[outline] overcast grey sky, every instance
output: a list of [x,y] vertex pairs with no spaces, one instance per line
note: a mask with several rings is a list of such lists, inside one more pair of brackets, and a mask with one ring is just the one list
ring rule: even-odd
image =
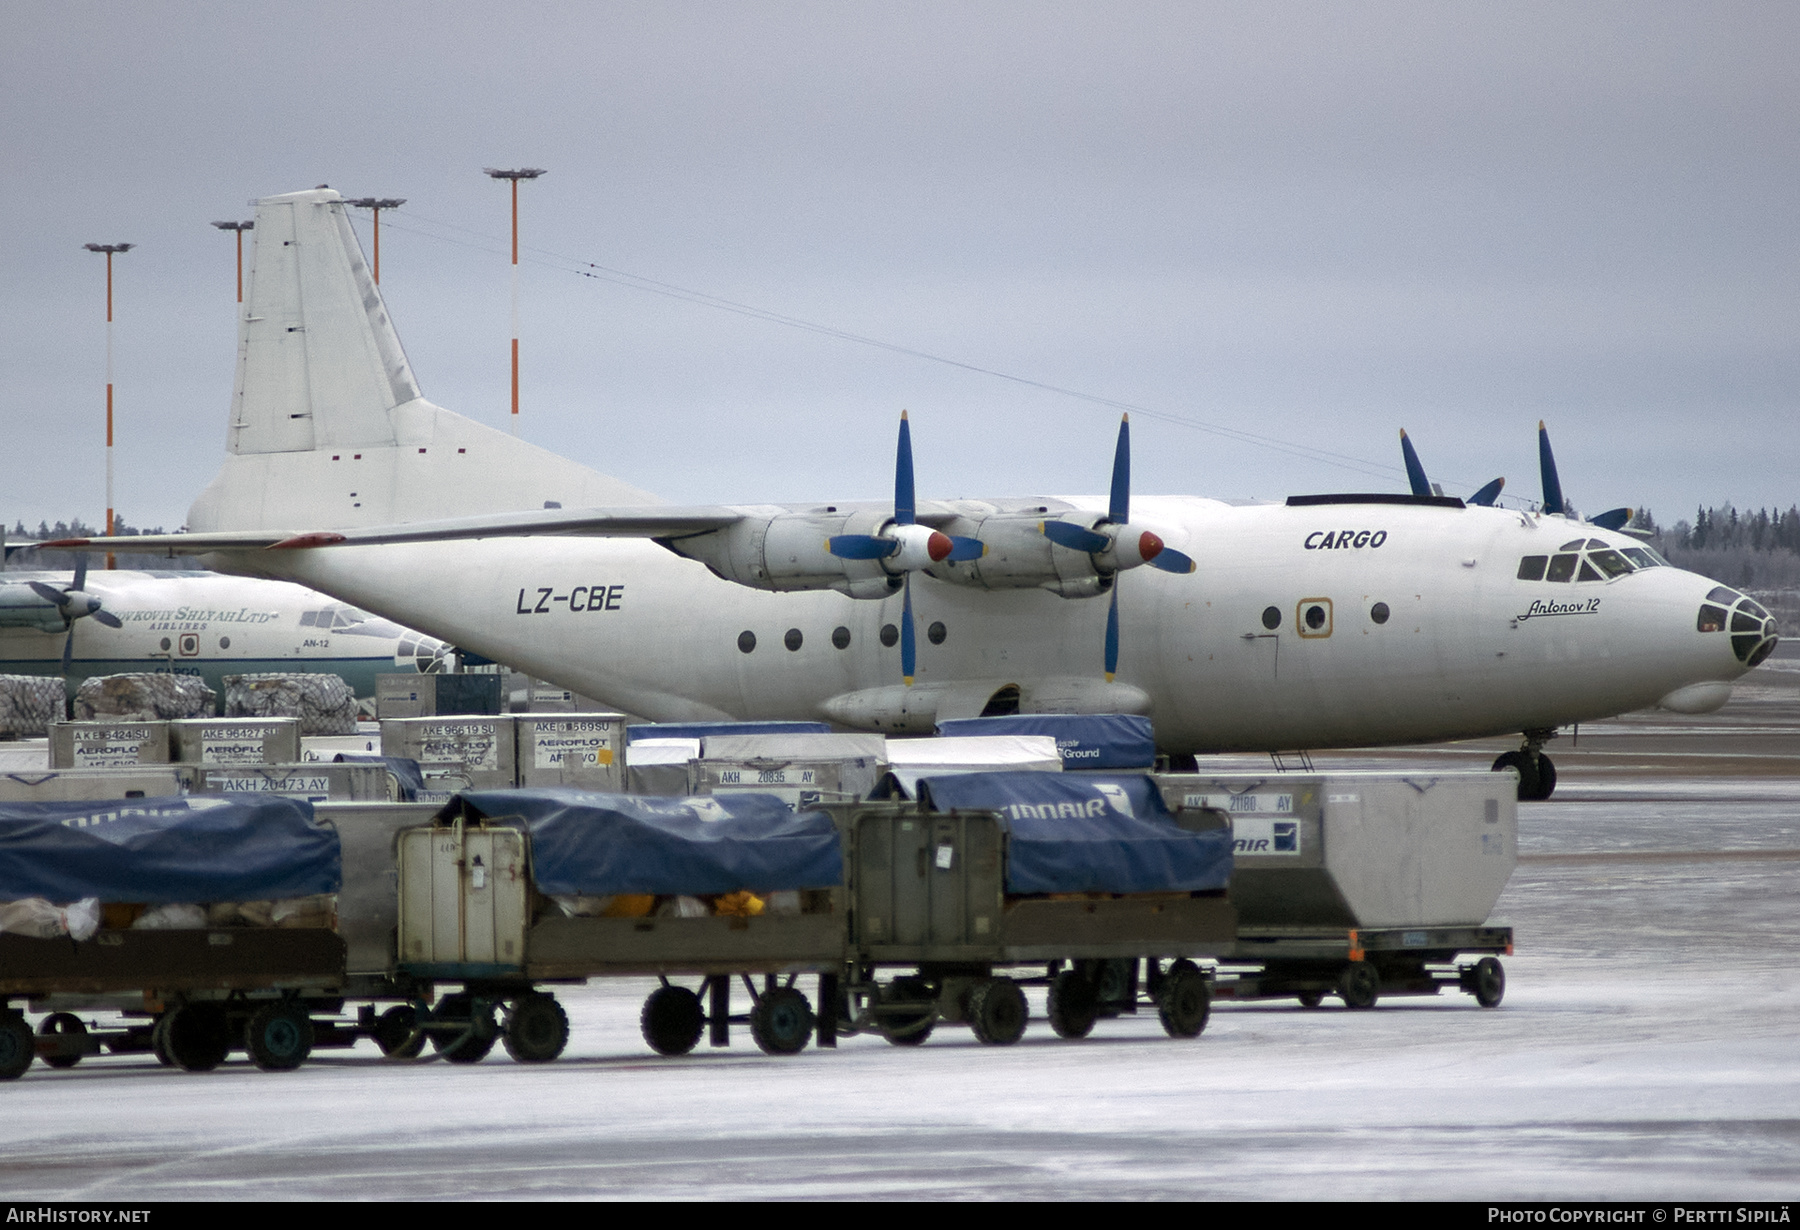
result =
[[1395,431],[1408,427],[1433,476],[1458,495],[1501,473],[1511,495],[1537,496],[1534,425],[1549,419],[1566,489],[1583,510],[1647,504],[1667,523],[1705,503],[1800,500],[1795,223],[1800,216],[1800,5],[1622,4],[79,4],[14,0],[0,9],[0,388],[5,520],[102,515],[103,263],[82,242],[134,241],[118,266],[119,509],[131,523],[176,525],[218,464],[234,356],[231,240],[208,223],[251,216],[248,198],[317,185],[409,200],[383,223],[383,289],[427,397],[496,426],[507,408],[507,197],[482,166],[545,166],[546,177],[523,188],[523,435],[681,502],[877,497],[890,493],[894,420],[911,409],[922,496],[1104,490],[1117,411],[1021,384],[578,275],[546,253],[588,261],[986,368],[1350,458],[1351,468],[1155,418],[1135,424],[1137,490],[1272,498],[1299,491],[1403,488]]

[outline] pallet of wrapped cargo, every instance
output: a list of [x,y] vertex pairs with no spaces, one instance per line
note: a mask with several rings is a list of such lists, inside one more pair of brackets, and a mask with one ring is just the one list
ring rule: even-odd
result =
[[292,763],[302,760],[299,717],[234,718],[173,720],[169,725],[171,759],[176,762],[225,767]]
[[50,732],[50,769],[102,768],[170,763],[170,731],[166,721],[138,721],[99,720],[55,723]]
[[401,800],[402,790],[396,775],[383,764],[305,762],[296,764],[234,767],[196,766],[194,791],[212,794],[231,793],[273,794],[313,802],[338,801],[396,802]]
[[381,720],[382,754],[427,763],[461,765],[474,786],[508,788],[518,785],[517,740],[513,715],[463,715],[443,717],[390,718]]
[[879,734],[787,733],[779,734],[710,734],[701,740],[701,755],[689,764],[688,793],[695,795],[753,792],[774,794],[796,810],[824,803],[851,802],[868,796],[887,769],[885,736]]
[[565,785],[605,792],[619,792],[625,788],[626,717],[620,713],[594,712],[586,713],[515,714],[512,719],[515,725],[518,783],[522,786]]
[[0,675],[0,737],[45,736],[50,725],[65,720],[67,704],[66,682],[61,676]]
[[192,788],[193,771],[185,766],[146,766],[136,767],[56,770],[33,772],[11,772],[0,774],[0,802],[63,802],[174,796],[186,793]]
[[344,735],[355,734],[358,710],[353,691],[343,678],[329,673],[262,673],[225,676],[225,716],[234,718],[291,717],[299,719],[301,735]]
[[[1233,960],[1250,968],[1219,993],[1241,999],[1291,995],[1312,1006],[1329,992],[1353,1007],[1370,1007],[1379,995],[1436,994],[1444,985],[1470,992],[1484,1006],[1497,1005],[1505,987],[1497,956],[1511,952],[1511,929],[1487,923],[1517,861],[1517,797],[1513,775],[1482,771],[1420,774],[1348,771],[1249,775],[1167,774],[1156,778],[1168,806],[1199,824],[1207,814],[1231,825],[1236,858],[1231,892],[1241,920]],[[1461,959],[1464,954],[1489,954],[1471,963]]]
[[138,672],[101,676],[89,676],[78,686],[73,705],[74,718],[81,721],[142,722],[206,716],[215,713],[217,696],[198,675],[157,672]]

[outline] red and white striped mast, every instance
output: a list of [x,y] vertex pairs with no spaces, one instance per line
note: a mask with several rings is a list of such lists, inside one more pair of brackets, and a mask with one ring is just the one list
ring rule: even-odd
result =
[[512,435],[518,435],[519,396],[519,253],[518,230],[518,185],[520,180],[534,179],[545,173],[545,169],[531,168],[508,170],[484,168],[485,173],[494,179],[511,181],[512,216],[511,249],[512,267],[511,300],[511,410],[510,419]]
[[[113,255],[130,250],[135,245],[128,243],[103,244],[89,243],[84,245],[87,250],[105,254],[107,274],[106,309],[106,394],[105,427],[106,493],[105,536],[112,537],[114,533],[114,360]],[[115,555],[109,551],[106,556],[106,569],[115,569]]]

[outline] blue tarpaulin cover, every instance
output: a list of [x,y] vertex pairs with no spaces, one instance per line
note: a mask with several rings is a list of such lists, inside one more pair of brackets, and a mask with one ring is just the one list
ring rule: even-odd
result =
[[417,760],[412,758],[390,757],[367,753],[338,753],[334,759],[334,763],[359,764],[379,764],[385,766],[395,778],[399,786],[402,802],[416,801],[418,791],[424,787],[424,779]]
[[808,721],[763,721],[759,722],[711,722],[639,724],[628,726],[626,732],[628,744],[639,739],[701,739],[709,736],[805,733],[831,733],[832,728],[825,723]]
[[936,731],[941,736],[1038,735],[1054,737],[1065,770],[1118,770],[1150,769],[1155,763],[1156,750],[1151,722],[1144,716],[1124,714],[1093,715],[1025,715],[944,720],[937,723]]
[[148,904],[229,902],[292,898],[339,891],[342,879],[339,839],[334,829],[316,820],[310,802],[266,794],[230,794],[86,802],[0,803],[0,899],[44,898],[57,903],[87,898]]
[[1004,816],[1009,831],[1006,890],[1013,893],[1204,891],[1223,889],[1228,886],[1233,866],[1230,830],[1191,832],[1178,827],[1165,808],[1155,782],[1142,775],[1070,775],[1017,772],[934,777],[921,780],[921,799],[931,811],[992,810]]
[[677,799],[594,793],[566,787],[463,791],[451,802],[486,818],[522,817],[531,835],[534,881],[549,895],[671,894],[702,895],[746,890],[769,891],[834,887],[843,884],[842,848],[836,826],[824,811],[795,812],[777,796],[747,793]]

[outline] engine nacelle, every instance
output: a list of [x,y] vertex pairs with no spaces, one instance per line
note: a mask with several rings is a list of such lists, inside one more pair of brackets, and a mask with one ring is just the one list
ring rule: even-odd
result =
[[703,563],[718,577],[755,589],[784,592],[832,589],[854,598],[879,599],[895,593],[903,583],[877,560],[847,560],[831,555],[826,544],[830,537],[847,534],[876,535],[891,518],[877,510],[827,511],[800,512],[751,510],[743,520],[721,529],[663,542],[670,550]]
[[[927,572],[937,580],[989,590],[1028,588],[1043,588],[1067,598],[1091,597],[1109,591],[1113,573],[1103,572],[1090,554],[1054,545],[1038,528],[1048,514],[1040,512],[999,512],[991,514],[966,514],[942,528],[948,533],[980,539],[988,549],[981,559],[958,562],[946,561],[932,565]],[[1089,528],[1104,517],[1097,513],[1066,513],[1054,518]]]

